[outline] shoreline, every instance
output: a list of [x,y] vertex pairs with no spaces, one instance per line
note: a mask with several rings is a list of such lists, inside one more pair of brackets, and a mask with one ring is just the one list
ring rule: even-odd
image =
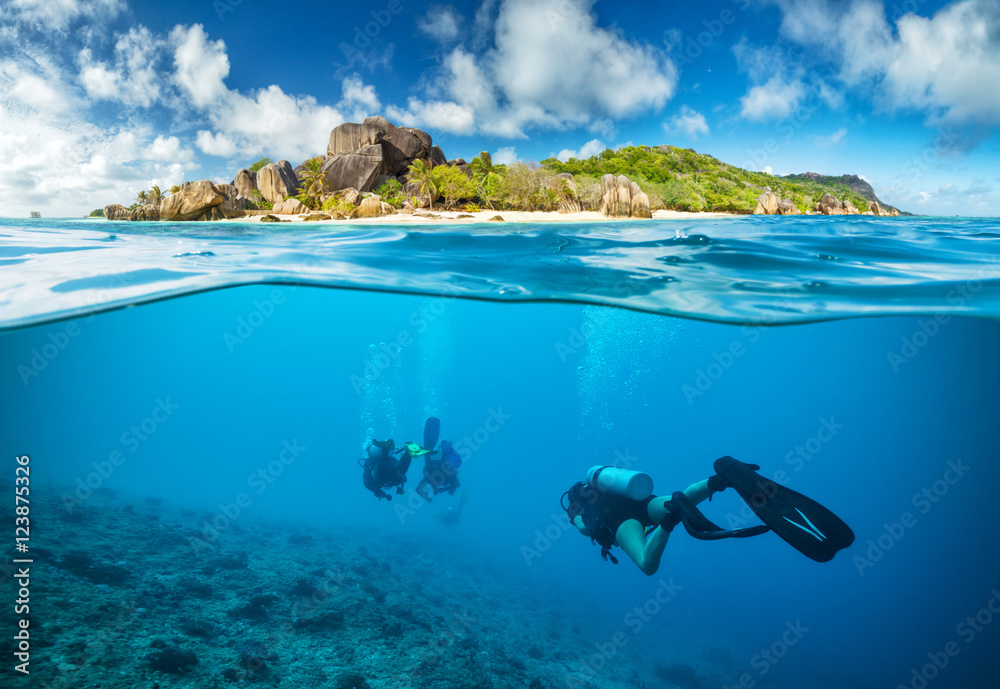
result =
[[[309,221],[309,224],[326,225],[349,224],[432,224],[445,222],[458,224],[465,223],[500,223],[491,219],[499,215],[505,223],[562,222],[587,222],[642,221],[635,218],[614,218],[605,216],[597,211],[586,211],[575,213],[561,213],[557,211],[503,211],[482,210],[471,213],[463,211],[422,211],[418,213],[398,213],[368,218]],[[666,210],[653,211],[653,220],[686,220],[703,218],[707,219],[739,217],[743,214],[710,212],[693,212]],[[284,221],[303,223],[308,214],[293,215],[283,214],[270,214]],[[259,223],[265,214],[255,214],[222,222],[246,222]]]

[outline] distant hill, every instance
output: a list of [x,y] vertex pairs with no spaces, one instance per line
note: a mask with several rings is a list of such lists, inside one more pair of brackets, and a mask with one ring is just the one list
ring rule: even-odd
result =
[[648,195],[652,206],[677,210],[752,213],[757,204],[757,198],[766,188],[774,191],[780,198],[790,198],[802,212],[813,209],[819,198],[828,193],[842,201],[848,200],[861,211],[867,210],[869,201],[878,200],[872,188],[866,181],[855,175],[832,177],[810,173],[785,177],[750,171],[725,163],[709,155],[666,145],[654,146],[629,146],[616,150],[608,149],[588,159],[571,159],[565,162],[552,158],[542,161],[542,165],[559,173],[569,172],[574,175],[578,186],[586,186],[589,178],[599,179],[604,174],[624,175],[637,182]]
[[857,175],[851,175],[845,174],[838,177],[822,175],[810,172],[785,176],[784,179],[816,182],[818,184],[831,186],[836,185],[845,185],[869,201],[875,201],[884,208],[891,209],[895,207],[882,201],[877,197],[873,188],[866,180]]

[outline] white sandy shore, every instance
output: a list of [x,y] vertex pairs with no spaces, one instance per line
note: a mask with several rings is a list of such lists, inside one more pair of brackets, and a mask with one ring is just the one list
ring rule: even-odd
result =
[[[440,216],[436,218],[426,216],[430,211],[423,210],[418,214],[400,213],[366,219],[318,221],[314,224],[342,224],[346,223],[381,224],[433,224],[447,221],[451,223],[471,223],[494,222],[489,219],[499,215],[507,222],[521,223],[542,222],[546,223],[559,222],[615,221],[595,211],[566,214],[555,212],[496,211],[486,210],[469,213],[458,211],[433,211],[432,215]],[[658,210],[653,213],[654,219],[701,219],[731,217],[728,213],[686,212],[666,210]],[[305,215],[276,215],[279,219],[295,222],[302,222]],[[254,215],[236,220],[246,222],[260,222],[262,215]]]

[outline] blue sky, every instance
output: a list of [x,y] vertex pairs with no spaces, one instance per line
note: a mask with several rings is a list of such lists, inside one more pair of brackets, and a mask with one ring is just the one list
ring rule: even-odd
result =
[[265,155],[293,162],[324,152],[330,129],[341,122],[381,113],[393,122],[427,129],[450,157],[470,158],[484,148],[504,161],[591,154],[609,146],[667,143],[709,153],[728,163],[781,175],[807,171],[865,176],[884,200],[918,213],[1000,215],[1000,174],[996,130],[1000,124],[1000,0],[937,2],[930,0],[719,0],[698,3],[566,0],[492,0],[438,4],[405,0],[277,6],[257,0],[184,0],[170,3],[115,0],[0,0],[0,214],[76,214],[116,201],[126,202],[154,182],[164,188],[188,179],[231,180],[236,170]]

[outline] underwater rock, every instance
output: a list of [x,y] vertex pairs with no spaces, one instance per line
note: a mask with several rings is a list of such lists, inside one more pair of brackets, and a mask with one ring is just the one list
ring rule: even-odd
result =
[[166,645],[148,654],[145,659],[153,670],[176,675],[184,674],[199,662],[195,653],[175,646]]
[[249,641],[241,644],[237,649],[238,658],[241,666],[252,672],[259,672],[266,669],[266,661],[275,661],[279,658],[276,653],[263,643],[255,641]]
[[229,616],[258,622],[268,619],[268,607],[277,600],[277,596],[270,594],[260,594],[251,597],[246,603],[239,607],[229,611]]
[[346,673],[337,678],[334,685],[335,689],[372,689],[363,675],[356,673]]

